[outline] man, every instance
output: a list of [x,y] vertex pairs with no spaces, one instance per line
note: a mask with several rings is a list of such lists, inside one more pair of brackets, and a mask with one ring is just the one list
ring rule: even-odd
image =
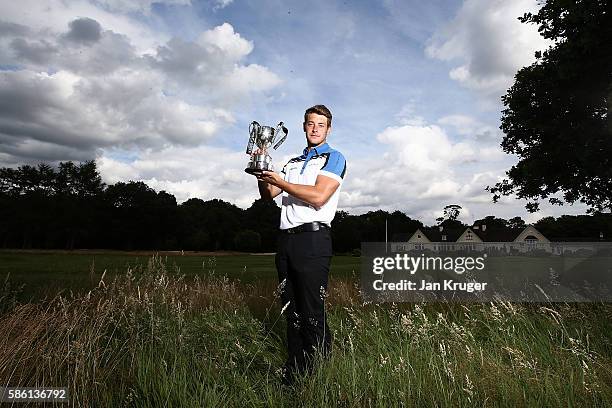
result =
[[280,175],[274,172],[265,171],[257,177],[259,190],[262,198],[271,199],[282,193],[282,201],[279,242],[275,261],[281,288],[281,305],[286,306],[288,354],[289,358],[284,368],[283,381],[287,384],[292,383],[295,374],[311,370],[315,351],[320,350],[327,359],[331,352],[332,337],[327,323],[324,304],[332,251],[330,227],[336,211],[340,188],[346,172],[346,161],[342,154],[327,144],[327,138],[331,130],[332,114],[325,105],[317,105],[305,110],[303,128],[308,143],[302,155],[291,159],[284,167]]

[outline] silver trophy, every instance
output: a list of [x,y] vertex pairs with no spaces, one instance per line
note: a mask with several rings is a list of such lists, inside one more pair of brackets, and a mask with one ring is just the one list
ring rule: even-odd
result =
[[[261,126],[258,122],[254,121],[249,125],[249,133],[250,135],[246,150],[247,154],[252,155],[245,171],[250,174],[259,174],[266,170],[273,171],[272,158],[267,154],[271,145],[275,150],[284,142],[288,134],[288,130],[281,121],[275,129],[269,126]],[[255,146],[258,148],[255,152],[253,151]]]

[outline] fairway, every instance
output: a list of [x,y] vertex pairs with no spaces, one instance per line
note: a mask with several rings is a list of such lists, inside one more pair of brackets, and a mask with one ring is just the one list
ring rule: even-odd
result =
[[[2,250],[0,254],[0,277],[3,281],[8,275],[12,285],[25,285],[20,300],[34,300],[46,297],[52,297],[61,292],[88,290],[97,285],[102,275],[106,270],[105,279],[107,281],[118,274],[124,274],[128,271],[146,267],[149,259],[155,252],[140,251],[136,252],[108,251],[24,251]],[[273,254],[211,253],[161,253],[169,273],[183,275],[189,278],[214,274],[218,277],[226,276],[231,279],[238,279],[244,283],[255,283],[259,281],[275,281],[277,278]],[[359,257],[333,256],[330,278],[359,276]]]

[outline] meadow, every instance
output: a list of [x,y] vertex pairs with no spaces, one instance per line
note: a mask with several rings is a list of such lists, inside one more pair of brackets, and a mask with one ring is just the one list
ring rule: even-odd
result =
[[[200,407],[205,406],[341,407],[536,406],[612,406],[612,304],[508,303],[451,304],[437,303],[363,304],[357,281],[359,258],[336,257],[327,296],[328,320],[334,335],[332,358],[321,362],[317,370],[291,387],[281,386],[279,369],[285,360],[284,321],[278,297],[272,256],[170,256],[103,253],[73,258],[64,253],[0,253],[1,276],[12,273],[0,286],[0,382],[12,386],[68,386],[72,406]],[[74,288],[53,293],[65,283]]]

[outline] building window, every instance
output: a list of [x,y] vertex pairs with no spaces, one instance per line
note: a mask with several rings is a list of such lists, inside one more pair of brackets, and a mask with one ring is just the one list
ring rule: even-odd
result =
[[529,234],[524,240],[526,244],[526,248],[530,250],[532,250],[536,248],[539,241],[536,236],[530,235]]
[[471,232],[472,231],[468,231],[466,235],[466,241],[473,241],[473,236]]
[[446,241],[447,239],[447,235],[442,235],[441,237],[442,241]]

